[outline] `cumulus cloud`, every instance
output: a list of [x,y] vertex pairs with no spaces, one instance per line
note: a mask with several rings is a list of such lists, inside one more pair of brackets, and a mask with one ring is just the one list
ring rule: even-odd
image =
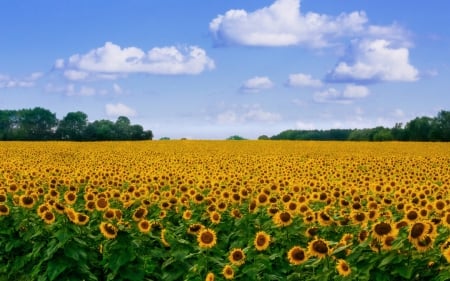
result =
[[241,85],[241,90],[245,92],[258,92],[262,90],[272,88],[274,84],[273,83],[268,77],[264,76],[256,76],[252,78],[251,78],[244,82],[242,86]]
[[121,103],[116,103],[118,104],[107,104],[105,105],[105,109],[107,116],[112,117],[124,116],[131,117],[136,116],[136,111],[133,109]]
[[322,86],[322,82],[320,80],[312,78],[312,76],[308,74],[298,73],[296,74],[290,74],[288,79],[285,85],[289,87],[320,87]]
[[409,63],[409,49],[402,47],[396,47],[392,46],[392,42],[381,39],[375,40],[354,40],[346,55],[327,75],[327,81],[336,82],[360,82],[365,83],[385,81],[414,81],[418,79],[418,70]]
[[346,104],[350,104],[354,102],[354,100],[363,98],[368,96],[370,92],[368,88],[364,86],[350,84],[345,87],[343,91],[340,91],[334,88],[329,88],[325,90],[314,93],[313,98],[315,102],[320,103],[329,103]]
[[333,38],[361,33],[364,29],[365,25],[368,20],[365,13],[361,11],[353,12],[349,14],[343,13],[337,16],[332,16],[310,12],[302,14],[300,10],[300,0],[276,0],[272,5],[250,12],[243,10],[229,10],[224,15],[219,15],[210,22],[209,28],[216,43],[220,45],[275,46],[279,46],[302,45],[312,47],[324,47],[329,46],[329,40]]
[[253,122],[272,123],[281,120],[281,115],[277,113],[267,111],[261,108],[261,106],[257,104],[249,106],[242,106],[226,110],[218,114],[216,119],[219,124],[232,124],[249,122]]
[[12,77],[8,75],[4,74],[0,74],[0,89],[3,88],[27,88],[32,87],[34,86],[36,81],[40,79],[43,75],[43,73],[41,72],[35,72],[23,78]]
[[182,47],[169,46],[167,47],[155,47],[146,52],[136,47],[122,47],[111,42],[106,42],[104,46],[92,50],[84,54],[77,54],[73,55],[66,60],[58,59],[55,63],[53,68],[63,70],[65,77],[70,80],[83,80],[88,78],[105,79],[113,79],[121,75],[132,73],[144,73],[149,74],[172,75],[188,74],[193,75],[197,74],[215,67],[213,59],[209,58],[204,50],[196,46]]

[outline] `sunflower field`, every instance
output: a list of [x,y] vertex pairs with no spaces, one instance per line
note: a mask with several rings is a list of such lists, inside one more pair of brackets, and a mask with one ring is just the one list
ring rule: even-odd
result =
[[66,142],[0,142],[0,280],[281,280],[450,280],[450,144],[446,143],[237,141],[179,141],[105,142],[88,143]]

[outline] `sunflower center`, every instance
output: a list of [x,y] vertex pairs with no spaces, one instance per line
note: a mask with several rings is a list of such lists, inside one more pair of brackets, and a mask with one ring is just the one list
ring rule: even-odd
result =
[[374,229],[377,234],[380,235],[386,235],[390,232],[392,228],[391,228],[390,224],[383,222],[381,222],[377,224]]
[[280,215],[280,220],[283,222],[287,222],[291,219],[291,215],[287,212],[282,212]]
[[318,240],[313,243],[313,247],[314,251],[315,251],[321,254],[325,254],[328,253],[328,248],[327,244],[323,241],[322,240]]
[[416,239],[421,236],[424,232],[425,230],[425,226],[424,224],[419,222],[414,224],[411,229],[411,237],[415,239]]
[[292,254],[293,259],[298,260],[296,261],[301,261],[305,259],[305,252],[303,250],[299,249],[295,249]]
[[212,233],[208,232],[204,232],[203,234],[202,232],[201,238],[200,236],[202,242],[205,244],[209,244],[213,242],[214,241],[214,237]]
[[260,235],[257,237],[256,244],[259,246],[261,246],[265,245],[266,241],[266,239],[264,235]]

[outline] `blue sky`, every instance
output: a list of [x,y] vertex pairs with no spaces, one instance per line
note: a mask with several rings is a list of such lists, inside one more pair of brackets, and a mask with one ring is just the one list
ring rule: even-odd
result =
[[131,121],[153,131],[155,138],[223,139],[235,134],[252,139],[264,134],[271,136],[287,129],[365,128],[379,126],[391,127],[398,122],[406,122],[418,116],[435,116],[439,110],[450,110],[450,33],[449,2],[444,0],[421,1],[353,0],[248,0],[244,1],[230,0],[182,0],[81,1],[69,0],[19,1],[0,2],[0,109],[19,109],[39,106],[52,110],[60,120],[69,112],[81,110],[92,120],[107,119],[114,121],[121,115],[129,117]]

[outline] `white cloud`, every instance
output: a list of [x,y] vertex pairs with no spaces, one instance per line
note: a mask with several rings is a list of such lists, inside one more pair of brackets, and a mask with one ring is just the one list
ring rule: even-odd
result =
[[98,94],[103,95],[107,94],[107,91],[103,90],[98,90],[92,87],[85,86],[83,85],[79,86],[79,87],[74,84],[71,83],[63,86],[55,85],[51,83],[48,83],[45,87],[45,91],[49,93],[59,93],[64,94],[67,96],[93,96]]
[[329,42],[332,38],[344,36],[348,36],[363,32],[365,24],[368,20],[364,12],[353,12],[349,14],[343,13],[336,17],[310,12],[302,14],[300,10],[300,0],[277,0],[271,5],[249,13],[244,10],[229,10],[223,15],[219,15],[210,22],[209,28],[217,44],[230,45],[230,44],[256,46],[278,46],[301,45],[312,47],[324,47],[329,46]]
[[370,92],[368,88],[364,86],[349,84],[344,89],[342,92],[334,88],[329,88],[325,90],[314,93],[313,98],[315,102],[320,103],[328,103],[347,104],[351,104],[356,99],[360,99],[368,96]]
[[105,109],[107,116],[112,117],[124,116],[131,117],[136,116],[136,111],[133,109],[121,103],[116,103],[118,104],[107,104],[105,105]]
[[368,88],[367,87],[358,85],[350,84],[351,85],[347,85],[343,92],[343,97],[352,99],[355,98],[363,98],[369,95],[370,92]]
[[321,81],[317,79],[313,79],[311,75],[307,74],[299,73],[295,74],[290,74],[288,79],[286,83],[287,86],[292,87],[319,87],[323,86]]
[[261,108],[261,106],[257,104],[252,105],[235,106],[234,108],[226,110],[218,114],[216,118],[218,124],[236,124],[241,123],[254,122],[271,123],[276,122],[282,119],[280,114],[272,112],[267,111]]
[[241,85],[241,90],[247,92],[258,92],[261,90],[268,89],[273,87],[273,82],[267,77],[256,76],[244,82],[242,86]]
[[377,40],[357,40],[353,41],[352,46],[349,50],[345,58],[337,64],[335,68],[327,75],[327,80],[334,82],[368,82],[391,81],[414,81],[418,79],[418,70],[409,63],[409,49],[402,47],[395,48],[391,46],[391,42],[386,40],[379,39]]
[[166,47],[156,47],[146,52],[136,47],[129,47],[123,48],[111,42],[106,42],[104,46],[92,50],[84,54],[77,54],[73,55],[66,61],[60,59],[55,62],[55,68],[60,69],[64,69],[64,75],[71,80],[80,80],[87,79],[88,77],[100,79],[113,79],[120,75],[124,75],[130,73],[140,73],[170,75],[189,74],[194,75],[215,67],[213,60],[207,56],[205,51],[197,46],[181,47],[170,46]]
[[41,72],[35,72],[23,78],[10,77],[9,75],[1,74],[0,75],[0,89],[3,88],[27,88],[35,86],[35,82],[40,79],[43,75],[43,73]]
[[296,129],[303,130],[312,130],[316,129],[315,125],[313,124],[315,123],[309,122],[297,121],[295,125],[296,127]]
[[123,88],[122,90],[121,86],[116,83],[113,84],[113,89],[114,93],[118,94],[122,94],[123,92]]

